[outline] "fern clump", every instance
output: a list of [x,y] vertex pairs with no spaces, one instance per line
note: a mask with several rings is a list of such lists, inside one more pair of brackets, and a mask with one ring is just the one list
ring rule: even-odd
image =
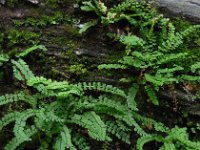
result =
[[[39,138],[46,137],[40,144],[39,149],[50,149],[53,142],[53,149],[91,149],[87,139],[83,133],[86,133],[89,138],[100,142],[108,142],[112,141],[111,135],[115,136],[126,143],[130,144],[130,135],[129,131],[133,128],[139,135],[143,136],[148,134],[140,126],[135,119],[132,111],[138,108],[131,98],[134,94],[127,95],[124,91],[116,87],[98,82],[72,84],[66,81],[55,81],[41,77],[35,76],[26,63],[21,59],[17,60],[12,60],[14,76],[17,79],[25,85],[26,89],[17,92],[13,94],[8,94],[0,96],[0,106],[21,102],[29,104],[28,107],[21,108],[21,111],[14,111],[4,115],[0,121],[0,132],[6,127],[13,122],[15,122],[13,129],[14,137],[5,145],[5,149],[14,150],[21,146],[23,143],[31,141],[31,139],[39,136]],[[95,97],[91,94],[84,94],[88,91],[98,92]],[[110,120],[116,120],[116,122],[112,121]],[[56,138],[49,138],[56,136]]]
[[[185,65],[185,61],[192,58],[189,54],[188,47],[184,46],[185,39],[199,29],[200,25],[195,25],[188,28],[182,31],[177,31],[176,28],[170,20],[166,18],[161,15],[157,15],[156,11],[153,11],[148,3],[132,1],[125,1],[115,6],[108,8],[104,3],[94,0],[87,2],[83,2],[83,6],[81,8],[85,11],[94,11],[99,17],[97,20],[106,27],[112,24],[118,25],[116,24],[121,20],[127,20],[129,23],[129,32],[120,34],[121,33],[113,33],[115,36],[115,40],[125,47],[125,55],[119,60],[114,64],[103,64],[98,67],[100,69],[113,69],[134,70],[136,77],[132,82],[140,87],[145,89],[147,94],[154,104],[158,106],[159,102],[156,96],[156,91],[168,85],[180,83],[185,82],[199,82],[199,76],[197,73],[199,69],[199,63],[194,63],[187,66]],[[134,33],[137,31],[137,34]]]

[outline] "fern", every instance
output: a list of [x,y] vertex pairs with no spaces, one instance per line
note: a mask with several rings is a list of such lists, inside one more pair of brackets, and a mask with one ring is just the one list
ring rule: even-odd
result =
[[84,82],[83,83],[79,83],[78,86],[79,87],[83,89],[84,90],[94,90],[106,92],[117,95],[124,97],[126,97],[126,95],[124,91],[116,87],[111,86],[113,85],[109,85],[99,82],[92,82],[88,83]]
[[139,46],[143,47],[145,45],[145,41],[142,39],[136,36],[132,35],[130,36],[122,36],[119,41],[124,44],[128,46]]
[[194,64],[191,66],[191,70],[193,74],[194,73],[198,70],[200,70],[200,62],[198,62]]
[[119,139],[128,144],[132,143],[130,141],[130,135],[124,131],[124,129],[119,126],[114,122],[110,121],[108,121],[106,122],[107,130],[107,131],[113,134],[114,135]]
[[129,90],[127,97],[127,101],[128,107],[132,110],[137,111],[138,110],[137,107],[136,100],[135,102],[136,95],[139,90],[139,86],[137,84],[133,84],[131,88]]
[[20,113],[19,117],[15,119],[17,120],[16,121],[13,131],[16,137],[18,137],[24,139],[28,139],[29,137],[28,138],[25,132],[25,128],[27,119],[33,116],[34,116],[37,111],[37,110],[28,109]]
[[146,86],[145,85],[145,89],[150,99],[154,105],[159,105],[159,102],[157,98],[156,93],[154,90],[155,89],[150,88],[152,87]]
[[37,105],[36,104],[36,99],[35,99],[32,97],[25,94],[23,93],[25,92],[21,92],[13,94],[8,94],[1,96],[0,97],[0,106],[3,105],[10,103],[21,101],[23,101],[32,105],[33,106]]
[[86,138],[83,138],[80,134],[76,133],[73,133],[72,140],[75,145],[81,150],[90,150],[90,148],[89,143],[84,139]]
[[147,143],[151,141],[154,141],[155,138],[151,135],[147,135],[149,136],[144,136],[140,137],[137,141],[137,145],[136,143],[137,150],[143,150],[143,146]]
[[19,61],[11,60],[11,61],[13,65],[13,70],[15,77],[19,80],[28,80],[34,77],[34,74],[30,70],[27,64],[21,59],[17,60]]
[[9,60],[9,56],[5,54],[0,54],[0,66],[2,66],[4,62],[10,61]]
[[56,142],[54,146],[54,149],[56,150],[60,149],[58,150],[65,150],[67,148],[71,150],[75,150],[75,147],[73,145],[71,140],[71,136],[70,131],[67,126],[63,126],[59,137],[58,137]]
[[106,126],[102,121],[100,117],[94,112],[88,112],[81,115],[76,115],[72,116],[72,122],[84,127],[84,128],[88,129],[88,132],[90,136],[94,139],[98,140],[99,141],[105,141],[106,139]]
[[103,65],[100,65],[99,64],[98,69],[102,70],[103,69],[126,69],[127,67],[127,66],[119,64],[107,64],[109,65],[105,64],[101,64]]
[[34,46],[30,48],[24,50],[24,51],[17,54],[16,53],[16,57],[22,57],[26,56],[33,51],[38,50],[36,49],[40,49],[44,51],[47,51],[46,47],[42,45],[38,45]]
[[3,128],[4,127],[12,122],[14,122],[16,119],[17,118],[20,116],[20,113],[16,111],[14,112],[12,112],[7,114],[1,118],[0,123],[0,132]]
[[19,137],[21,136],[15,137],[9,141],[9,143],[3,148],[6,150],[14,150],[20,145],[25,142],[31,141],[30,137],[34,135],[37,131],[37,129],[33,127],[29,128],[31,129],[26,129],[25,133],[26,137],[27,138]]

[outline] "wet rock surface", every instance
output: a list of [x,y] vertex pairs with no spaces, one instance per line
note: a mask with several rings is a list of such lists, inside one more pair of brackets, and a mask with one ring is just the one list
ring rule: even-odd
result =
[[170,17],[181,16],[185,17],[191,20],[192,21],[196,22],[200,22],[200,0],[154,0],[156,1],[155,4],[160,7],[161,11],[162,11],[170,16]]

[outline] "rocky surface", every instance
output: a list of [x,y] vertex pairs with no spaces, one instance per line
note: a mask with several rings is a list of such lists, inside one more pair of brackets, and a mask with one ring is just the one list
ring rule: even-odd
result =
[[154,0],[152,1],[156,1],[156,5],[160,7],[161,11],[163,11],[169,15],[171,16],[169,17],[178,16],[182,16],[187,18],[191,20],[192,21],[196,22],[200,22],[200,0]]

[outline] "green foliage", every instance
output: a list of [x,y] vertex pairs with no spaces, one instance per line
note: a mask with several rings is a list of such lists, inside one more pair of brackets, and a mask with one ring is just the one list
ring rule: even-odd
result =
[[[0,129],[2,130],[11,123],[15,122],[13,130],[15,136],[6,144],[5,149],[13,150],[19,147],[24,143],[30,141],[34,137],[43,136],[52,137],[57,134],[56,138],[47,138],[48,140],[41,143],[40,149],[48,149],[50,140],[53,143],[53,148],[56,149],[89,149],[89,146],[83,133],[87,134],[91,140],[103,141],[108,141],[113,140],[109,137],[109,133],[114,135],[126,143],[130,143],[128,134],[126,133],[133,127],[135,131],[141,135],[146,135],[145,131],[140,126],[135,120],[132,114],[132,110],[127,107],[126,99],[128,98],[129,103],[131,102],[130,97],[127,97],[124,91],[116,87],[99,82],[72,84],[66,81],[58,82],[60,81],[55,81],[41,77],[35,76],[26,63],[21,58],[18,61],[12,60],[14,75],[17,79],[25,84],[26,90],[17,92],[13,94],[7,94],[0,97],[0,104],[3,105],[22,102],[30,104],[29,107],[21,108],[21,111],[10,112],[0,119]],[[88,91],[93,91],[98,93],[101,95],[95,99],[91,94],[87,95],[83,93]],[[117,122],[112,122],[112,126],[107,124],[109,120],[109,117],[116,118]],[[129,105],[134,109],[137,109],[134,103]],[[73,133],[76,133],[76,137],[73,138]],[[112,93],[113,97],[109,98]],[[31,123],[27,120],[32,120]],[[115,128],[119,126],[119,129]]]
[[188,129],[184,128],[181,128],[175,127],[168,132],[166,137],[163,137],[159,135],[149,135],[145,137],[145,136],[138,139],[137,144],[137,149],[139,150],[143,150],[143,146],[147,143],[151,141],[153,141],[162,142],[163,144],[160,148],[160,150],[171,150],[186,149],[199,150],[200,148],[199,142],[193,142],[189,140],[189,136],[187,132],[185,131]]
[[40,36],[40,34],[33,32],[21,30],[23,31],[20,31],[15,29],[11,29],[10,31],[9,29],[8,35],[7,37],[9,42],[8,43],[9,46],[12,47],[15,45],[21,45],[19,44],[28,45],[34,45],[39,43],[39,40],[38,40]]
[[82,10],[87,11],[92,11],[96,13],[99,18],[97,20],[105,26],[109,26],[111,24],[115,24],[117,27],[117,23],[121,20],[126,20],[130,23],[128,24],[129,32],[121,34],[117,33],[112,33],[115,35],[114,39],[122,45],[125,46],[125,50],[126,54],[117,62],[114,64],[103,64],[97,67],[100,69],[113,69],[134,70],[137,76],[131,81],[141,87],[141,89],[145,89],[147,94],[153,103],[153,104],[158,105],[159,103],[156,95],[156,91],[168,85],[175,84],[187,81],[197,82],[199,81],[199,77],[196,71],[198,71],[199,67],[199,63],[195,63],[187,65],[184,63],[193,57],[189,55],[189,47],[187,43],[185,44],[185,39],[199,29],[200,25],[194,25],[180,31],[177,31],[176,27],[171,23],[169,19],[165,18],[161,15],[159,15],[150,7],[148,3],[139,2],[133,1],[126,1],[119,4],[110,8],[107,7],[104,3],[93,0],[94,1],[89,1],[83,2]]
[[43,28],[47,27],[51,25],[56,25],[66,23],[66,22],[69,23],[73,22],[73,19],[72,19],[66,15],[60,12],[61,11],[57,11],[51,16],[47,15],[43,15],[39,18],[35,19],[37,18],[27,18],[23,21],[15,20],[14,21],[15,26],[20,27],[24,27],[22,26],[26,27],[33,26],[31,27]]

